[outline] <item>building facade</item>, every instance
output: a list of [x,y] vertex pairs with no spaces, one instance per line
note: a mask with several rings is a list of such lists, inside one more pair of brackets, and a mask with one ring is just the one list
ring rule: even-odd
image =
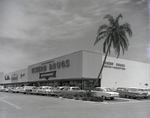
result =
[[98,53],[95,53],[87,51],[80,51],[67,55],[53,59],[42,62],[35,64],[29,66],[28,68],[29,82],[33,82],[41,85],[60,86],[80,86],[81,88],[86,87],[89,81],[90,81],[91,85],[96,79],[99,71],[99,67],[101,66],[102,59],[102,55]]
[[3,83],[0,84],[3,84],[7,86],[21,86],[29,84],[28,83],[28,68],[24,68],[26,69],[23,69],[16,71],[4,74],[3,79]]
[[105,66],[103,71],[102,80],[102,85],[105,86],[110,86],[115,88],[120,86],[121,87],[149,87],[150,89],[150,65],[146,63],[144,63],[133,61],[122,59],[117,58],[119,59],[108,57],[106,61]]
[[[0,72],[0,77],[4,79],[0,81],[0,83],[9,86],[35,85],[36,86],[46,85],[53,86],[78,86],[82,88],[83,89],[87,87],[92,86],[97,79],[100,69],[102,65],[103,59],[104,58],[101,53],[97,53],[88,51],[82,51],[84,50],[76,52],[56,58],[52,59],[51,59],[30,65],[25,69],[5,74],[1,73]],[[114,89],[118,87],[149,87],[150,89],[150,66],[149,64],[133,61],[122,59],[118,59],[111,57],[107,57],[101,77],[98,80],[96,86],[102,86],[114,88]]]

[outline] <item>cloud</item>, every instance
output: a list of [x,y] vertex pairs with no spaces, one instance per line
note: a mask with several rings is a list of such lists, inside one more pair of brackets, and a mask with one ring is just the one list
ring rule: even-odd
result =
[[[116,14],[123,13],[125,21],[129,21],[134,29],[134,34],[137,34],[133,38],[134,40],[143,37],[146,37],[146,34],[141,36],[146,29],[147,24],[147,20],[142,20],[148,18],[143,15],[147,12],[141,12],[141,8],[146,8],[136,1],[124,0],[2,0],[0,8],[1,19],[1,23],[0,32],[1,30],[0,39],[0,53],[1,57],[0,62],[3,63],[3,70],[15,70],[40,61],[57,56],[62,55],[67,52],[74,52],[74,50],[87,49],[95,50],[99,50],[98,46],[94,47],[93,44],[95,40],[96,34],[98,28],[101,24],[108,23],[107,20],[103,20],[104,14],[110,14],[115,16]],[[9,57],[12,59],[8,62]],[[134,45],[134,41],[130,43]],[[137,19],[136,21],[133,19]],[[138,5],[134,4],[137,3]],[[137,28],[140,27],[140,29]]]
[[118,5],[122,4],[126,4],[131,3],[131,0],[119,0],[115,3]]

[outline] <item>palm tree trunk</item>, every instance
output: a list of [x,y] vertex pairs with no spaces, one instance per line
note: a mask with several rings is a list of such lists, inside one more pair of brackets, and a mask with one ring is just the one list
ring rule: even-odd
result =
[[[112,40],[109,44],[105,57],[103,61],[103,63],[98,76],[93,86],[93,89],[96,84],[102,73],[104,66],[108,53],[110,49],[111,44]],[[100,80],[100,82],[101,82],[101,81]],[[101,85],[101,84],[100,83],[100,85]]]

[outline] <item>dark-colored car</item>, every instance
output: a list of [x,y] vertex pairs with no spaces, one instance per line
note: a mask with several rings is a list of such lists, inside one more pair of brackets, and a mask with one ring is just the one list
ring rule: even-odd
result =
[[143,88],[135,87],[130,87],[129,90],[138,92],[139,93],[143,95],[143,97],[141,97],[147,99],[148,97],[148,92],[144,91]]
[[123,87],[118,87],[116,90],[116,92],[118,92],[121,98],[122,97],[131,98],[136,98],[134,99],[138,98],[142,98],[146,96],[145,95],[138,91],[133,91],[132,89]]

